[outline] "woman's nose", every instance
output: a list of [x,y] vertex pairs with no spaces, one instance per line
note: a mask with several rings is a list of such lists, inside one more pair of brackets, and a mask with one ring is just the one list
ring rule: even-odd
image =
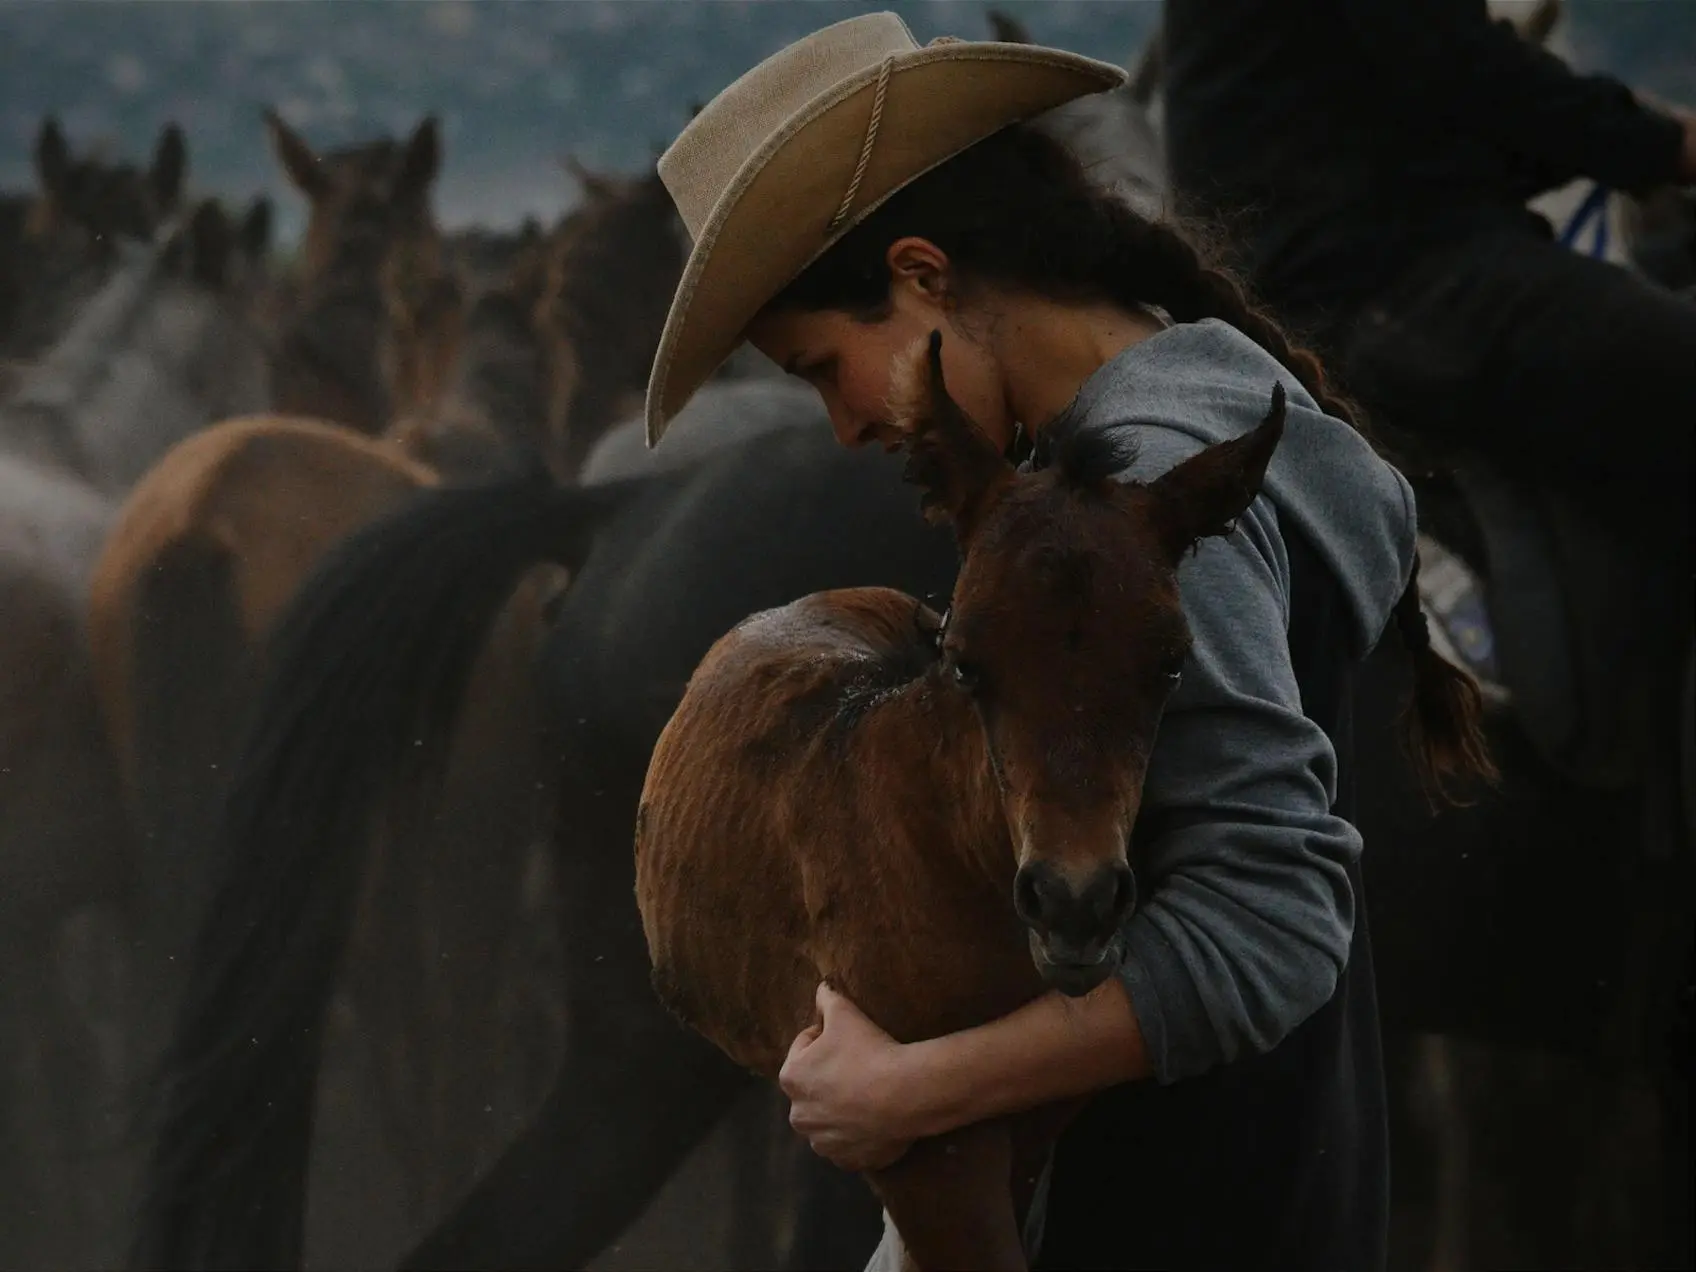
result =
[[843,446],[851,449],[863,446],[875,438],[875,423],[869,420],[857,419],[838,409],[832,409],[831,416],[833,430],[838,442]]

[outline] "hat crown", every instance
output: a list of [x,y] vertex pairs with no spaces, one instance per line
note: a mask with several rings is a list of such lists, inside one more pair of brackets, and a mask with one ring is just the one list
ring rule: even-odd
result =
[[721,195],[760,147],[809,103],[856,74],[875,67],[889,57],[916,51],[920,47],[899,15],[883,12],[854,17],[821,29],[773,54],[733,82],[700,111],[660,158],[657,169],[692,238],[696,239]]

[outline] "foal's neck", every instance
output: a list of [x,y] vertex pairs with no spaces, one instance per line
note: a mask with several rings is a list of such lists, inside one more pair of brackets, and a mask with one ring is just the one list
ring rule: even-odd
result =
[[930,787],[930,799],[951,814],[944,819],[953,832],[946,843],[936,845],[938,852],[948,852],[962,868],[1010,897],[1017,862],[981,718],[965,694],[946,682],[941,668],[933,668],[907,687],[894,714],[900,719],[895,728],[913,731],[931,741],[927,768],[918,779]]

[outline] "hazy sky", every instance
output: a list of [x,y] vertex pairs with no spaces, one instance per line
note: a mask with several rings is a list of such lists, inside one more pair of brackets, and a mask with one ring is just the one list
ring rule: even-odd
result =
[[[243,198],[263,190],[277,197],[281,237],[297,233],[304,209],[286,187],[264,141],[259,110],[273,104],[315,144],[330,146],[410,129],[428,109],[440,113],[447,147],[437,206],[444,223],[514,224],[530,213],[551,219],[576,196],[558,161],[568,151],[592,166],[630,171],[641,167],[686,122],[690,109],[772,50],[823,24],[874,7],[849,0],[132,0],[14,0],[0,3],[0,187],[31,184],[30,149],[44,111],[57,112],[75,148],[97,141],[132,156],[146,152],[166,119],[181,121],[189,138],[192,182],[201,191]],[[1696,97],[1696,0],[1568,0],[1559,45],[1578,65],[1614,71],[1673,97]],[[1039,40],[1121,63],[1133,55],[1159,15],[1157,0],[1008,0],[1001,7],[1021,17]],[[888,0],[924,41],[938,34],[982,35],[988,32],[982,0]]]

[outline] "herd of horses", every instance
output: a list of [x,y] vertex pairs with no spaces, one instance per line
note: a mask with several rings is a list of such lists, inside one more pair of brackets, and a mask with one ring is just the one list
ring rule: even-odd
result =
[[[169,126],[146,167],[76,157],[51,119],[36,141],[37,191],[0,202],[0,895],[0,1229],[8,1265],[264,1266],[399,1261],[410,1267],[579,1267],[604,1257],[714,1128],[730,1128],[732,1232],[708,1261],[770,1267],[858,1267],[882,1231],[870,1193],[805,1150],[766,1085],[676,1018],[657,994],[636,889],[637,808],[655,750],[707,650],[745,617],[830,588],[892,588],[944,609],[961,565],[952,537],[921,519],[898,460],[837,448],[816,397],[750,352],[733,359],[648,453],[636,409],[688,241],[658,177],[578,173],[582,197],[551,226],[444,233],[431,210],[443,149],[433,117],[406,136],[323,153],[270,112],[263,120],[276,161],[311,214],[291,270],[271,262],[268,205],[187,199],[188,139]],[[1687,1261],[1691,1220],[1686,1079],[1691,930],[1688,722],[1656,713],[1596,764],[1538,723],[1536,689],[1509,659],[1490,727],[1503,787],[1474,806],[1432,815],[1411,783],[1391,728],[1406,661],[1386,647],[1359,676],[1358,796],[1395,1121],[1398,1266]],[[1145,56],[1127,88],[1060,109],[1046,121],[1102,175],[1147,208],[1162,200],[1157,58]],[[1483,580],[1507,655],[1527,588],[1483,482],[1426,480],[1428,527]],[[1660,623],[1677,647],[1632,646],[1656,704],[1677,708],[1688,613]],[[351,1126],[362,1118],[403,1192],[386,1228],[368,1204]],[[1689,222],[1675,251],[1640,227],[1638,268],[1674,282],[1696,251]],[[348,1236],[364,1228],[399,1234],[375,1251]],[[1592,652],[1575,618],[1574,666]],[[1657,228],[1643,205],[1622,223]]]

